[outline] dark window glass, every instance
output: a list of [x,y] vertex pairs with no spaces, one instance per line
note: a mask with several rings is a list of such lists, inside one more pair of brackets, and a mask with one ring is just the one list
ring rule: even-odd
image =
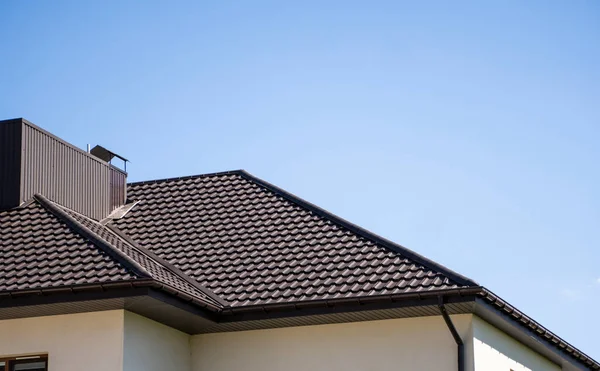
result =
[[33,358],[17,359],[10,359],[10,358],[0,361],[0,371],[47,371],[47,357],[31,357]]
[[13,366],[11,371],[45,371],[47,370],[45,361],[41,361],[38,360],[34,361],[28,361],[20,363],[13,363]]

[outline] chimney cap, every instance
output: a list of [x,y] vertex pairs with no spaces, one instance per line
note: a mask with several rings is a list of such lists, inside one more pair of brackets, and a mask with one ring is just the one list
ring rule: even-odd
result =
[[129,160],[99,145],[95,145],[90,151],[90,153],[96,157],[101,159],[107,162],[109,162],[115,157],[119,158],[125,162],[129,162]]

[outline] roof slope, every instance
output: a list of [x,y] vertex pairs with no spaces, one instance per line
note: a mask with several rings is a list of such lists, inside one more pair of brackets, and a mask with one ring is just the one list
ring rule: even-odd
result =
[[130,263],[139,267],[141,275],[155,279],[158,282],[175,289],[178,293],[182,293],[211,303],[217,306],[222,306],[222,301],[212,295],[207,295],[202,287],[196,282],[190,279],[182,273],[176,268],[171,266],[152,253],[138,246],[134,242],[130,240],[117,229],[112,230],[105,226],[83,215],[62,206],[55,204],[53,205],[71,217],[83,227],[87,229],[109,244],[115,251],[120,252],[122,257],[130,262]]
[[37,290],[94,284],[117,283],[140,281],[154,282],[156,286],[178,296],[182,296],[189,300],[194,300],[216,308],[222,307],[222,300],[216,300],[204,293],[201,286],[164,262],[159,258],[128,241],[118,230],[114,231],[89,218],[53,202],[41,195],[37,195],[30,202],[19,208],[0,213],[0,262],[0,293],[27,290]]
[[401,246],[397,245],[333,215],[243,171],[229,172],[129,184],[129,197],[140,202],[123,218],[102,224],[55,203],[40,195],[18,208],[0,212],[0,296],[78,289],[114,285],[147,285],[222,314],[237,311],[264,311],[267,305],[271,310],[291,306],[296,309],[319,302],[329,305],[370,301],[450,296],[477,295],[534,334],[591,369],[600,369],[600,364],[478,284]]
[[231,172],[129,184],[127,197],[140,202],[124,218],[113,222],[142,246],[152,251],[226,300],[233,306],[262,305],[295,301],[324,300],[389,295],[476,286],[473,282],[411,251],[365,231],[242,171]]
[[0,284],[0,292],[9,291],[37,289],[132,280],[138,278],[135,274],[85,238],[75,233],[62,221],[48,211],[39,202],[31,202],[23,207],[0,213]]

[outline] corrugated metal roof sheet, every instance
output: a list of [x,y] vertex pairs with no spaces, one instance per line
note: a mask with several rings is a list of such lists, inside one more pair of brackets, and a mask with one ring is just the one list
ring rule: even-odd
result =
[[123,205],[126,197],[126,175],[123,171],[112,166],[23,119],[0,121],[0,210],[16,207],[29,199],[36,193],[40,193],[61,204],[96,219],[102,219],[109,215],[114,209]]

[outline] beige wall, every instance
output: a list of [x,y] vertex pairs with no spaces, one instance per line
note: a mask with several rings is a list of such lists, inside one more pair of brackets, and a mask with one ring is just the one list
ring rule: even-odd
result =
[[473,320],[473,347],[475,371],[507,371],[511,370],[518,371],[548,371],[561,370],[561,367],[556,365],[550,361],[491,325],[474,315]]
[[[201,335],[192,336],[192,371],[231,371],[235,370],[256,371],[316,371],[320,370],[343,371],[434,370],[439,371],[455,371],[457,366],[457,347],[446,325],[441,316],[429,317],[299,327]],[[470,332],[471,315],[459,315],[451,317],[462,337],[467,337]]]
[[124,331],[124,360],[123,371],[191,371],[190,336],[184,333],[131,312],[125,312]]
[[17,356],[39,354],[49,354],[49,371],[116,371],[122,370],[123,352],[123,310],[110,311],[76,314],[5,320],[0,320],[0,357],[7,356]]
[[[133,313],[120,310],[6,320],[0,320],[0,357],[23,356],[37,354],[49,354],[49,371],[165,371],[281,371],[317,371],[322,370],[359,371],[418,370],[455,371],[457,363],[457,347],[441,316],[273,329],[191,336]],[[464,314],[451,317],[465,343],[466,371],[555,371],[561,368],[476,316]]]

